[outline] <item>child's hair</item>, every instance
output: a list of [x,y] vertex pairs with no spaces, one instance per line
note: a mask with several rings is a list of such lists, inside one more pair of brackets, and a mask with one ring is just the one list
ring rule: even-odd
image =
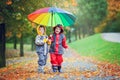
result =
[[45,31],[45,26],[43,25],[39,25],[39,28],[43,27]]
[[40,25],[37,27],[37,31],[38,35],[42,35],[40,31],[40,28],[44,28],[44,35],[46,35],[45,31],[46,33],[46,29],[44,25]]
[[55,33],[56,26],[57,28],[58,26],[61,30],[60,34],[61,33],[65,32],[64,31],[64,30],[61,24],[57,24],[53,29]]

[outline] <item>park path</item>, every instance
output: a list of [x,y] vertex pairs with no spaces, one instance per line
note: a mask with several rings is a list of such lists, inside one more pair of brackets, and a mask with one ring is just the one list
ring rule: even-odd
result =
[[0,69],[0,80],[120,80],[120,67],[115,65],[114,63],[114,65],[104,62],[99,62],[90,57],[83,57],[76,53],[74,50],[70,49],[69,51],[65,51],[65,54],[63,55],[64,59],[64,61],[62,65],[63,73],[54,73],[52,72],[50,62],[49,55],[48,53],[48,58],[47,65],[45,67],[45,74],[39,73],[37,73],[37,60],[38,58],[36,53],[34,52],[25,52],[25,57],[10,59],[7,60],[7,67],[5,68]]
[[116,32],[112,33],[101,33],[101,37],[105,40],[109,41],[114,42],[120,43],[120,33],[114,33]]

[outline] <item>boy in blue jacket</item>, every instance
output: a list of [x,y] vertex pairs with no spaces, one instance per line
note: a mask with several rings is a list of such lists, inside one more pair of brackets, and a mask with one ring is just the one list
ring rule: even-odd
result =
[[39,58],[38,61],[38,72],[40,73],[44,73],[44,66],[46,65],[48,50],[48,43],[49,45],[48,37],[45,32],[46,31],[45,26],[41,25],[37,27],[37,32],[38,34],[35,39],[36,48],[36,52],[37,52]]

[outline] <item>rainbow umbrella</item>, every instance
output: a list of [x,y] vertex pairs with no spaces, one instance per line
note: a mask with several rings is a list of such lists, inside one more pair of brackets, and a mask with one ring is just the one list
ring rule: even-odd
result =
[[64,26],[69,26],[74,24],[76,17],[71,13],[62,9],[54,7],[45,7],[47,8],[42,8],[35,11],[28,15],[28,19],[33,22],[39,24],[47,26],[52,26],[52,27],[58,24],[62,24]]

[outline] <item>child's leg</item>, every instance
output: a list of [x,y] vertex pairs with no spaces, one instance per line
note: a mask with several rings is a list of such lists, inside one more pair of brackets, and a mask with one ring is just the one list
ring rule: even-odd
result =
[[41,66],[43,66],[47,63],[46,62],[47,57],[42,53],[40,53],[39,56],[38,64]]
[[59,54],[57,55],[58,67],[58,71],[61,72],[62,72],[61,67],[63,60],[63,58],[61,54]]
[[38,53],[39,58],[38,62],[39,66],[38,68],[38,72],[44,72],[44,67],[46,64],[46,62],[47,56],[42,53]]
[[53,72],[57,72],[57,68],[58,64],[57,62],[57,58],[56,54],[50,54],[50,57],[52,66]]

